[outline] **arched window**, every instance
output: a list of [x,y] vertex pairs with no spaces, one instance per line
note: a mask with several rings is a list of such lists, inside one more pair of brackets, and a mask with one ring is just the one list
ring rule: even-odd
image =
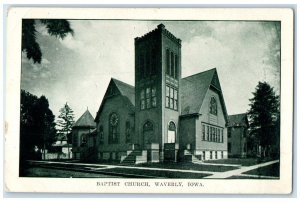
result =
[[173,78],[178,79],[179,69],[178,61],[178,57],[179,56],[175,55],[175,77]]
[[125,136],[126,136],[125,138],[126,140],[125,139],[126,143],[132,142],[131,141],[131,132],[130,121],[126,121],[125,130]]
[[174,74],[175,70],[174,72],[175,67],[174,62],[174,54],[175,53],[171,52],[171,68],[170,72],[171,70],[170,75],[172,77],[174,77]]
[[102,124],[99,128],[99,140],[100,144],[103,144],[104,142],[104,135],[103,128]]
[[86,146],[87,142],[87,135],[86,134],[82,134],[81,137],[81,146]]
[[156,75],[157,71],[156,62],[156,52],[155,48],[152,48],[151,53],[151,75]]
[[147,121],[143,126],[143,142],[144,146],[148,144],[153,143],[154,129],[153,123],[151,121]]
[[174,122],[172,121],[171,121],[168,126],[168,137],[167,142],[170,143],[175,143],[176,133],[176,126]]
[[169,75],[170,75],[170,52],[168,48],[166,51],[166,74]]
[[217,102],[215,98],[216,97],[211,97],[210,104],[210,113],[214,115],[217,115]]
[[112,113],[109,118],[109,143],[118,143],[119,141],[119,118],[117,114],[116,113]]
[[152,122],[148,121],[144,124],[143,129],[143,131],[153,131],[153,126]]

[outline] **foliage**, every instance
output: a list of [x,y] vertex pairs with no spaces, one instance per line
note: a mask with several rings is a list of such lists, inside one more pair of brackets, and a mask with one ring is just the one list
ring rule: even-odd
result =
[[67,103],[60,109],[60,114],[58,117],[57,125],[58,125],[60,129],[58,130],[60,135],[64,135],[62,136],[66,138],[64,139],[67,139],[68,143],[72,143],[71,133],[72,131],[72,127],[74,123],[74,113],[73,111]]
[[277,137],[279,133],[278,128],[280,123],[279,118],[279,96],[275,95],[274,89],[266,82],[259,82],[253,94],[254,96],[250,101],[250,109],[248,113],[250,122],[251,138],[254,139],[261,145],[263,150],[265,150],[271,146],[277,145]]
[[[22,51],[25,51],[29,60],[32,59],[34,63],[41,63],[42,55],[42,53],[39,45],[37,41],[36,40],[36,24],[37,20],[31,19],[23,19],[22,22]],[[47,31],[49,35],[54,36],[58,38],[64,39],[67,35],[69,33],[73,34],[73,31],[71,27],[70,28],[70,24],[67,20],[57,19],[50,20],[48,19],[41,19],[43,20],[39,20],[42,24],[46,26]]]
[[21,90],[21,95],[20,118],[20,159],[21,167],[23,162],[29,159],[33,159],[37,158],[34,152],[34,147],[36,146],[40,149],[44,148],[44,145],[48,150],[54,142],[56,136],[55,121],[54,123],[55,117],[49,107],[48,99],[44,96],[38,97],[24,90]]

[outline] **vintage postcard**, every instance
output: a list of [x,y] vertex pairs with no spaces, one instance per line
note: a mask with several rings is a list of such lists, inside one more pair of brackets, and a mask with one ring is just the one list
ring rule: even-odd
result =
[[293,9],[178,9],[141,8],[137,9],[47,8],[9,8],[7,20],[7,39],[5,139],[5,189],[9,192],[124,193],[184,193],[279,194],[288,194],[292,192],[293,106]]

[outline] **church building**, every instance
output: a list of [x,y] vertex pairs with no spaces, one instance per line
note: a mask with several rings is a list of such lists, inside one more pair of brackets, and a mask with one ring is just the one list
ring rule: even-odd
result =
[[[170,161],[174,162],[181,161],[197,161],[227,158],[227,132],[226,125],[228,117],[216,68],[190,76],[182,78],[181,55],[181,41],[166,29],[161,23],[157,28],[141,37],[135,38],[135,87],[113,78],[110,82],[95,118],[96,131],[84,126],[86,135],[93,140],[90,145],[78,143],[83,139],[77,136],[82,133],[76,131],[73,136],[76,140],[76,150],[79,154],[73,155],[78,159],[82,159],[80,152],[88,156],[85,152],[90,151],[98,155],[94,158],[100,161],[116,161],[122,163],[137,163]],[[93,126],[93,123],[84,125]]]

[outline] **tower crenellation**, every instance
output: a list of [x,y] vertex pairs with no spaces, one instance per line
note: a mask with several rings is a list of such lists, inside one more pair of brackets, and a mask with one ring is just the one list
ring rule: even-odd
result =
[[135,40],[135,42],[144,41],[142,40],[147,40],[148,37],[153,37],[153,35],[160,33],[162,33],[170,39],[179,44],[180,46],[181,44],[181,40],[173,35],[173,34],[166,29],[165,30],[165,25],[163,24],[159,24],[156,29],[153,30],[147,33],[140,37],[136,37]]

